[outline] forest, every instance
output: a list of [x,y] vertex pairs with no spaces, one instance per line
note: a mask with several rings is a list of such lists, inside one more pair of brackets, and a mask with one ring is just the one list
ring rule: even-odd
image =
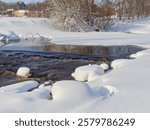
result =
[[[44,0],[41,4],[40,2],[34,3],[30,3],[26,5],[26,9],[30,11],[42,11],[45,13],[42,13],[43,17],[51,18],[51,22],[53,22],[56,27],[57,28],[61,30],[74,31],[81,31],[96,30],[96,31],[109,29],[114,23],[116,18],[120,20],[131,19],[136,19],[148,17],[150,14],[150,0]],[[0,1],[0,12],[2,15],[2,12],[8,9],[12,8],[16,10],[20,9],[19,8],[19,3],[5,3]],[[42,16],[37,16],[40,17]]]

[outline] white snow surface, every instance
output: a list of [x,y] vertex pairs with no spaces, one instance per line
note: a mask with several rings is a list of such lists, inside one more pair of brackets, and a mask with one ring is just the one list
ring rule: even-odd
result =
[[[118,21],[112,28],[113,31],[109,32],[63,32],[55,30],[53,26],[50,24],[50,20],[44,19],[45,18],[40,18],[14,17],[1,17],[0,20],[0,34],[2,34],[9,35],[11,31],[20,37],[36,37],[43,36],[53,40],[51,41],[56,44],[60,44],[87,45],[134,45],[149,46],[150,40],[149,35],[150,31],[150,19],[145,20],[138,22],[137,21],[133,22],[129,21],[119,23]],[[15,46],[20,46],[19,42],[18,44],[15,44]],[[26,46],[28,45],[27,43]]]
[[104,63],[100,64],[100,67],[105,71],[107,71],[109,69],[109,65],[107,63]]
[[[149,103],[150,95],[150,81],[149,83],[150,71],[149,67],[150,65],[150,50],[148,49],[132,55],[130,56],[135,59],[130,60],[126,60],[122,59],[113,61],[111,65],[113,69],[107,73],[99,76],[97,73],[98,69],[84,69],[77,72],[78,76],[86,76],[82,79],[87,79],[87,82],[73,81],[60,81],[48,86],[41,85],[43,86],[39,87],[39,84],[35,81],[29,81],[17,84],[6,86],[0,88],[0,112],[115,112],[150,112],[150,101]],[[56,31],[46,19],[28,18],[16,18],[2,17],[0,20],[0,34],[9,34],[9,32],[13,32],[19,36],[23,37],[36,36],[38,32],[41,35],[52,39],[53,42],[57,44],[63,44],[102,45],[138,45],[148,47],[150,46],[150,19],[145,20],[141,21],[129,22],[123,22],[119,23],[114,26],[113,31],[119,31],[117,32],[90,32],[86,33],[64,32]],[[34,88],[37,88],[32,91],[27,91]],[[88,75],[90,70],[90,76]],[[82,73],[79,75],[80,71]],[[123,25],[122,27],[119,25]]]
[[11,93],[20,93],[27,92],[27,91],[35,88],[40,84],[38,82],[34,81],[27,81],[25,82],[20,83],[16,84],[13,84],[8,86],[4,86],[0,88],[0,92],[4,93],[8,93],[6,94]]
[[85,83],[84,82],[70,81],[60,81],[58,82],[57,82],[53,85],[52,90],[53,99],[56,100],[66,101],[70,103],[72,102],[76,103],[81,102],[85,100],[85,101],[92,96],[92,91],[89,86]]

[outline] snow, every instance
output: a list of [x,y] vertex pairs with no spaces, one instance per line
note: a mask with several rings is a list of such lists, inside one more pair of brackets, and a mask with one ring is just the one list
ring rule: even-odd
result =
[[39,85],[39,83],[35,81],[25,81],[27,82],[17,83],[19,84],[14,84],[6,86],[4,86],[0,88],[0,92],[7,93],[7,94],[10,93],[8,94],[15,93],[19,93],[28,92],[26,91],[31,90],[35,88]]
[[98,91],[100,95],[106,97],[110,96],[116,92],[117,91],[116,88],[113,87],[109,85],[105,86],[100,87],[100,89]]
[[[0,107],[0,112],[149,112],[150,104],[149,100],[150,82],[149,83],[150,72],[149,68],[150,64],[149,60],[150,54],[150,50],[145,50],[147,51],[143,51],[143,55],[133,60],[126,61],[124,65],[114,69],[108,73],[104,74],[93,81],[87,82],[86,83],[77,81],[63,81],[57,82],[51,86],[49,86],[42,88],[38,88],[31,92],[27,92],[29,86],[25,82],[18,86],[17,84],[12,86],[7,86],[0,88],[0,101],[6,100]],[[34,88],[37,87],[38,83],[34,81],[36,84],[30,86]],[[51,99],[51,91],[53,99]]]
[[2,41],[3,40],[5,36],[1,34],[0,35],[0,41]]
[[28,77],[31,75],[30,72],[30,68],[26,67],[20,67],[17,72],[16,75],[18,76],[27,78]]
[[[149,47],[150,40],[149,35],[149,28],[150,22],[149,18],[147,21],[144,20],[138,23],[136,21],[132,23],[130,22],[120,23],[116,23],[112,29],[114,31],[108,32],[63,32],[55,30],[55,28],[50,24],[50,20],[49,20],[42,18],[30,18],[10,17],[2,17],[0,20],[0,33],[3,34],[7,35],[11,32],[15,33],[15,34],[21,38],[24,37],[29,37],[33,38],[41,36],[43,36],[53,40],[50,42],[57,44],[61,44],[86,45],[106,45],[104,46],[113,45],[136,45]],[[21,44],[19,43],[14,46],[18,46]],[[143,31],[146,33],[141,33]],[[136,29],[136,34],[135,32]],[[28,45],[27,43],[26,46]]]
[[96,78],[94,77],[100,76],[104,74],[104,70],[98,65],[86,65],[84,66],[83,66],[76,68],[74,73],[72,73],[72,78],[73,76],[76,80],[81,81],[90,81],[94,79]]
[[[20,83],[2,87],[0,89],[0,112],[103,112],[107,113],[110,112],[114,113],[119,112],[146,112],[150,112],[150,101],[149,103],[150,95],[150,84],[149,80],[150,74],[150,68],[149,70],[150,62],[149,58],[150,56],[150,49],[148,49],[131,55],[132,60],[130,59],[119,59],[112,62],[110,67],[114,68],[106,73],[105,74],[103,69],[107,69],[106,64],[101,65],[90,65],[78,67],[72,75],[77,81],[59,81],[53,84],[51,82],[50,84],[46,83],[40,85],[37,81],[28,81]],[[139,45],[145,47],[150,47],[150,27],[150,19],[132,22],[128,22],[126,21],[118,23],[113,27],[113,31],[105,32],[89,32],[85,33],[65,32],[61,32],[54,29],[51,25],[48,20],[44,19],[30,18],[16,18],[2,17],[0,20],[0,34],[8,35],[10,32],[14,32],[17,36],[22,37],[27,37],[38,36],[37,33],[48,38],[52,38],[52,42],[58,44],[93,45]],[[28,90],[35,89],[32,91]]]
[[80,102],[86,100],[88,100],[89,97],[90,99],[92,95],[92,91],[91,89],[87,84],[83,82],[71,81],[60,81],[58,82],[57,82],[53,85],[52,90],[52,95],[54,100],[62,100],[64,103],[64,101],[71,102],[75,102],[73,103]]
[[19,42],[20,40],[20,39],[15,33],[11,32],[10,31],[9,35],[6,35],[0,34],[0,41],[1,41],[7,44],[7,43],[12,42]]
[[109,65],[105,63],[101,63],[103,64],[100,64],[100,67],[105,71],[107,71],[109,69]]
[[38,33],[39,34],[41,34],[41,36],[50,37],[51,37],[51,34],[50,34],[53,30],[53,28],[47,19],[41,18],[31,18],[21,17],[23,18],[17,17],[1,17],[0,20],[0,33],[3,34],[8,35],[11,33],[9,32],[14,32],[17,36],[22,37],[39,37]]
[[138,52],[135,54],[130,55],[130,58],[137,58],[143,55],[143,52]]
[[124,65],[129,63],[131,61],[127,59],[118,59],[120,60],[116,60],[111,63],[111,66],[113,69],[123,67]]

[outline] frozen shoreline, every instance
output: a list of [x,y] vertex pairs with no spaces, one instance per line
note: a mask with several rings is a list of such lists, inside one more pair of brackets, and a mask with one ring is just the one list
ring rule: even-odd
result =
[[51,42],[56,44],[71,45],[102,45],[106,46],[115,45],[137,45],[141,46],[150,47],[149,31],[150,29],[149,27],[150,21],[148,18],[146,23],[145,19],[143,22],[124,23],[120,23],[116,24],[114,28],[115,32],[87,32],[63,32],[55,30],[55,28],[50,24],[50,20],[45,19],[41,18],[29,18],[9,17],[2,17],[0,23],[0,33],[3,34],[8,35],[13,32],[14,33],[21,38],[25,38],[27,37],[34,38],[45,37],[51,39]]
[[[54,84],[38,88],[33,91],[29,92],[23,88],[30,85],[33,88],[38,85],[35,81],[27,82],[17,85],[8,86],[4,88],[0,88],[0,101],[4,103],[0,105],[0,112],[67,112],[112,112],[116,113],[121,112],[150,112],[150,103],[149,101],[150,97],[149,93],[150,89],[150,84],[149,80],[150,74],[150,68],[149,70],[150,62],[149,58],[150,56],[150,50],[148,49],[137,53],[131,56],[134,60],[122,59],[113,61],[111,65],[114,69],[110,72],[100,76],[96,73],[94,68],[94,73],[90,71],[84,73],[82,76],[92,75],[93,80],[88,82],[68,81],[61,81]],[[9,18],[1,18],[0,25],[0,33],[4,34],[8,34],[10,31],[14,31],[18,36],[23,37],[28,37],[37,36],[37,33],[48,38],[52,39],[52,42],[59,44],[91,45],[138,45],[146,47],[150,47],[150,37],[149,39],[150,31],[150,21],[148,18],[146,22],[136,22],[130,23],[130,27],[126,22],[125,26],[125,30],[120,28],[121,32],[99,32],[79,33],[63,32],[57,31],[50,25],[46,19],[26,18]],[[22,91],[18,91],[19,87]]]

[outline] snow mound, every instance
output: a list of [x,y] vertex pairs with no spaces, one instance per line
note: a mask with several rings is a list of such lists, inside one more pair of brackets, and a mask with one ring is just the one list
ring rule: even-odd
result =
[[109,68],[108,64],[104,63],[103,63],[99,65],[101,66],[99,67],[103,68],[104,71],[107,71]]
[[132,54],[131,53],[130,58],[137,58],[137,54]]
[[122,67],[123,66],[130,60],[126,59],[120,59],[118,60],[114,60],[111,64],[111,66],[113,69]]
[[21,93],[26,92],[30,90],[38,87],[39,83],[36,81],[27,81],[19,83],[6,86],[0,88],[0,92],[7,93]]
[[110,96],[116,92],[116,88],[109,85],[104,86],[100,87],[100,90],[99,88],[98,93],[102,96],[106,97]]
[[63,81],[55,82],[57,83],[53,84],[52,91],[52,95],[54,100],[59,100],[71,102],[80,102],[86,100],[90,98],[92,94],[92,90],[91,89],[86,83],[75,81],[71,81],[67,80],[69,81],[65,80],[67,81]]
[[80,81],[90,81],[95,79],[100,76],[104,74],[104,70],[98,65],[94,65],[96,64],[92,65],[87,65],[76,68],[74,73],[72,73],[72,77],[76,78],[75,79],[75,80]]
[[135,54],[130,55],[130,58],[136,58],[140,57],[144,55],[145,54],[141,51],[142,52],[138,52]]
[[30,68],[26,67],[20,67],[17,72],[16,75],[22,77],[26,78],[30,76],[31,75],[30,72]]

